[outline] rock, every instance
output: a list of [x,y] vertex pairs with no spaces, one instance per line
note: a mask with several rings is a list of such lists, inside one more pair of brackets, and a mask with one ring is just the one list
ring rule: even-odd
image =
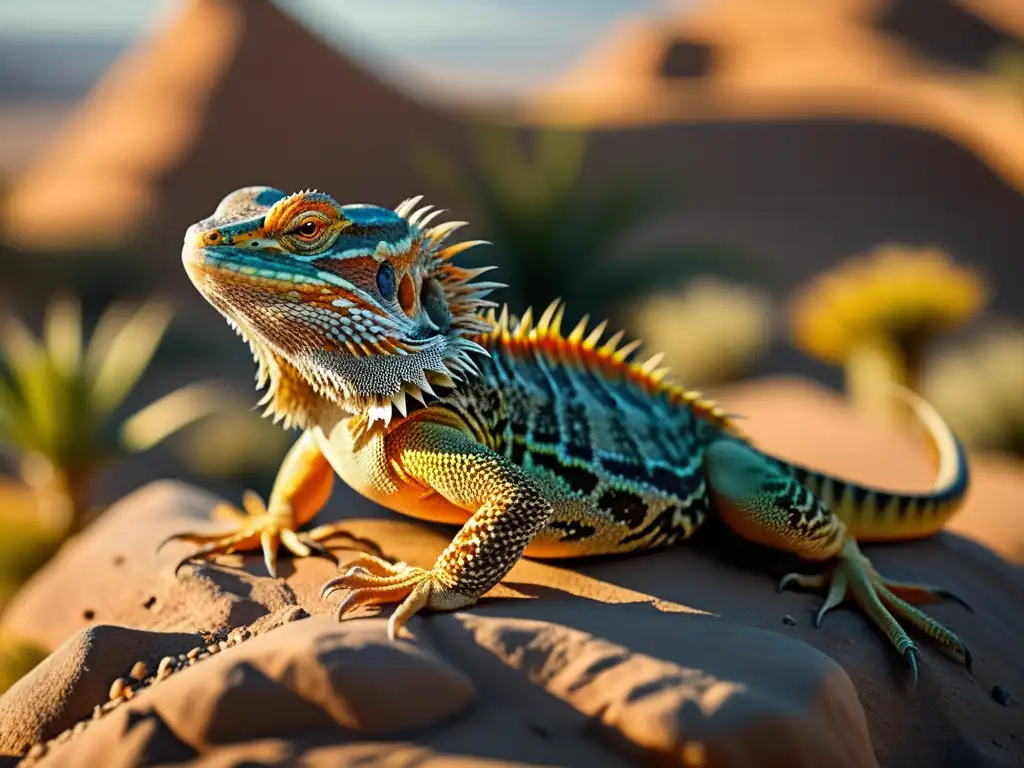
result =
[[[410,638],[387,642],[384,619],[360,614],[339,624],[317,590],[336,570],[324,559],[281,560],[279,581],[265,578],[260,555],[224,557],[171,572],[187,546],[171,544],[157,558],[147,554],[170,532],[190,528],[213,529],[215,498],[180,483],[153,484],[124,499],[64,549],[27,587],[2,618],[0,630],[61,647],[0,699],[0,751],[18,755],[43,742],[41,765],[94,765],[114,754],[122,766],[201,759],[217,764],[390,762],[627,765],[639,762],[717,766],[788,765],[1012,765],[1024,758],[1018,701],[997,702],[991,691],[1024,691],[1019,637],[1024,635],[1022,570],[969,538],[976,526],[1009,557],[1023,539],[1024,525],[1004,509],[1019,502],[1018,475],[980,463],[961,528],[922,541],[863,548],[884,574],[942,584],[964,597],[977,612],[943,602],[927,611],[963,636],[976,658],[974,679],[957,659],[921,638],[921,681],[911,694],[905,666],[858,610],[836,610],[817,630],[809,619],[822,596],[774,590],[774,581],[794,564],[713,529],[681,548],[637,557],[570,563],[521,562],[490,596],[468,611],[413,617]],[[931,483],[927,453],[914,437],[861,422],[838,398],[805,384],[780,380],[741,388],[721,396],[730,409],[748,415],[742,424],[762,447],[859,479],[912,490]],[[451,529],[390,518],[351,520],[349,531],[380,546],[391,557],[427,568],[451,538]],[[339,483],[324,519],[382,514]],[[105,705],[110,685],[124,677],[132,698]],[[81,626],[83,607],[95,609],[97,619],[139,628]],[[156,676],[139,682],[131,671],[141,663]]]
[[[209,517],[216,498],[174,482],[152,483],[109,509],[83,534],[68,543],[12,600],[1,625],[14,636],[31,637],[52,649],[90,622],[82,618],[87,609],[96,621],[129,626],[171,628],[187,632],[226,629],[250,623],[272,612],[295,604],[295,596],[279,582],[238,571],[220,570],[198,573],[190,566],[183,567],[180,578],[174,578],[173,567],[190,546],[174,542],[157,553],[157,545],[172,532],[190,529],[216,530],[225,526]],[[319,563],[325,579],[332,570],[326,561]]]
[[132,668],[130,675],[135,681],[143,681],[148,675],[148,669],[144,662],[139,661]]
[[122,677],[139,658],[155,664],[162,655],[190,647],[196,640],[196,635],[174,632],[152,632],[102,625],[97,625],[77,632],[27,675],[0,696],[0,754],[23,754],[34,744],[54,737],[80,720],[90,718],[95,707],[107,701],[113,681]]
[[[468,646],[471,641],[576,712],[576,728],[594,727],[637,759],[669,764],[688,754],[694,763],[714,766],[799,765],[868,766],[875,765],[866,719],[848,675],[826,655],[777,634],[694,614],[651,619],[649,607],[631,605],[637,621],[624,623],[623,628],[648,623],[652,630],[645,640],[628,631],[611,632],[627,645],[551,622],[461,614],[458,619],[471,633],[463,642]],[[608,633],[601,613],[605,605],[574,605],[575,623]],[[543,724],[546,730],[555,734],[570,724],[557,717]],[[474,660],[469,646],[458,656],[471,666]]]
[[[268,736],[295,737],[310,731],[339,738],[354,734],[370,737],[413,731],[443,720],[467,707],[475,695],[470,680],[422,644],[388,642],[385,622],[380,619],[339,624],[326,616],[302,622],[295,622],[176,673],[154,685],[140,688],[132,700],[88,728],[87,737],[92,744],[103,742],[111,755],[128,732],[145,731],[134,738],[147,744],[171,734],[183,753],[201,754],[215,746],[258,740]],[[88,765],[96,746],[82,753],[77,738],[51,748],[48,755],[59,765]]]

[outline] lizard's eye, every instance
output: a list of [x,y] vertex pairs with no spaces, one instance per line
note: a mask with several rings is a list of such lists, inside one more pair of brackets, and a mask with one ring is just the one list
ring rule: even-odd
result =
[[393,269],[389,263],[383,262],[380,266],[377,273],[376,280],[377,288],[381,295],[385,300],[390,301],[394,298],[395,290],[395,277]]
[[322,231],[324,223],[317,219],[309,219],[299,225],[294,231],[296,235],[306,240],[314,240]]
[[341,227],[322,213],[305,211],[291,219],[281,232],[276,232],[276,226],[272,223],[270,231],[284,247],[291,251],[301,253],[314,253],[324,251],[333,242],[332,235],[336,238]]

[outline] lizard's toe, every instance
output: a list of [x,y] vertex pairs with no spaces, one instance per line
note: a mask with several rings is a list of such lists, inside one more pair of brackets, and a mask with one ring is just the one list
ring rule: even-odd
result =
[[879,574],[852,541],[848,541],[828,574],[804,579],[790,579],[804,586],[819,587],[829,583],[828,596],[816,615],[815,625],[819,627],[826,612],[837,606],[846,598],[851,598],[884,633],[909,666],[915,683],[918,670],[918,648],[901,624],[900,620],[913,626],[937,642],[961,655],[967,669],[971,671],[972,661],[969,650],[957,635],[910,603],[907,598],[920,602],[934,602],[950,594],[936,587],[887,580]]
[[400,562],[394,564],[373,555],[363,554],[354,560],[342,565],[343,573],[323,585],[321,597],[327,600],[335,591],[348,590],[348,594],[337,605],[337,614],[339,621],[348,613],[362,606],[393,603],[400,603],[388,622],[388,636],[394,641],[410,618],[425,607],[436,610],[453,610],[473,604],[477,598],[457,592],[444,584],[451,579],[437,569],[427,570]]
[[364,606],[391,603],[402,603],[389,622],[389,637],[393,640],[409,618],[427,604],[432,588],[432,572],[402,563],[392,563],[369,554],[362,554],[354,560],[344,564],[342,574],[325,583],[321,591],[321,597],[325,600],[337,591],[348,590],[348,594],[338,603],[337,614],[339,621],[349,612]]
[[325,583],[321,591],[321,599],[327,599],[338,590],[350,590],[379,589],[402,584],[426,572],[422,569],[412,567],[402,563],[393,564],[381,558],[367,554],[361,554],[355,559],[342,564],[343,573]]
[[306,557],[314,554],[335,559],[324,547],[303,534],[297,533],[284,522],[291,517],[268,511],[261,498],[253,492],[247,491],[243,497],[244,511],[227,505],[220,505],[217,511],[225,512],[235,523],[235,528],[226,532],[214,533],[183,532],[170,535],[158,545],[157,551],[172,541],[182,541],[203,545],[180,560],[174,570],[176,576],[184,565],[195,559],[210,558],[219,554],[231,554],[237,551],[262,550],[266,567],[270,576],[276,577],[277,556],[280,544],[297,557]]

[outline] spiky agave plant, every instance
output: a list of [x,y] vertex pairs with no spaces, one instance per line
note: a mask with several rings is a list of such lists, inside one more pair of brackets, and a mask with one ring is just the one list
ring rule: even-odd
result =
[[213,383],[197,383],[175,390],[121,421],[116,414],[149,365],[170,322],[172,311],[167,303],[154,299],[136,306],[120,303],[109,306],[99,319],[88,342],[84,341],[80,304],[75,298],[63,296],[54,298],[46,309],[42,338],[36,338],[20,318],[0,309],[0,448],[15,458],[22,479],[39,493],[40,505],[52,524],[71,532],[79,527],[86,516],[88,486],[99,471],[121,456],[150,448],[179,429],[223,406],[231,398],[227,390]]
[[588,138],[583,132],[544,128],[536,132],[528,148],[521,143],[515,127],[480,125],[471,129],[469,163],[461,163],[436,147],[419,145],[413,159],[420,175],[454,205],[473,214],[484,235],[493,241],[492,254],[502,279],[516,296],[516,304],[542,306],[559,296],[571,307],[583,307],[608,313],[653,290],[681,283],[701,272],[739,278],[746,269],[730,251],[712,245],[674,244],[633,248],[628,257],[616,258],[615,249],[645,226],[678,207],[681,195],[675,182],[632,179],[623,174],[602,184],[587,185],[583,174]]

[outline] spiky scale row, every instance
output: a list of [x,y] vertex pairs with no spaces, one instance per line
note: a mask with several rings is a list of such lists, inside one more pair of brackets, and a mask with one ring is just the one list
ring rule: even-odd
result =
[[607,321],[603,321],[588,331],[590,317],[586,314],[567,336],[562,334],[561,328],[565,307],[561,300],[555,300],[547,307],[534,325],[532,308],[528,308],[516,323],[510,316],[507,305],[498,314],[492,307],[485,316],[492,329],[482,339],[486,343],[500,342],[514,353],[518,347],[545,354],[554,362],[590,364],[609,377],[629,379],[650,394],[661,394],[674,404],[684,404],[702,416],[732,430],[736,430],[729,416],[713,401],[704,398],[700,392],[666,381],[670,368],[659,366],[665,355],[659,352],[643,362],[632,361],[632,356],[643,343],[637,339],[619,347],[624,336],[622,331],[616,333],[599,346],[607,327]]
[[427,231],[427,236],[429,244],[433,246],[439,245],[447,239],[452,234],[459,229],[468,225],[469,222],[454,220],[439,224]]
[[[417,208],[423,196],[419,195],[401,202],[394,210],[397,214],[405,219],[423,239],[423,244],[433,249],[432,260],[427,269],[427,274],[438,280],[445,292],[449,310],[454,320],[452,328],[464,336],[488,332],[489,328],[479,316],[480,311],[497,305],[486,298],[492,291],[506,287],[502,282],[473,282],[479,277],[495,268],[491,266],[472,269],[459,267],[451,263],[453,257],[476,246],[490,244],[485,240],[471,240],[458,242],[442,248],[442,244],[456,231],[467,225],[465,221],[447,221],[427,229],[428,224],[444,211],[427,205]],[[471,361],[461,360],[459,366],[472,373],[476,367]]]
[[409,215],[418,203],[423,199],[423,195],[417,195],[401,202],[394,210],[400,216],[407,219]]

